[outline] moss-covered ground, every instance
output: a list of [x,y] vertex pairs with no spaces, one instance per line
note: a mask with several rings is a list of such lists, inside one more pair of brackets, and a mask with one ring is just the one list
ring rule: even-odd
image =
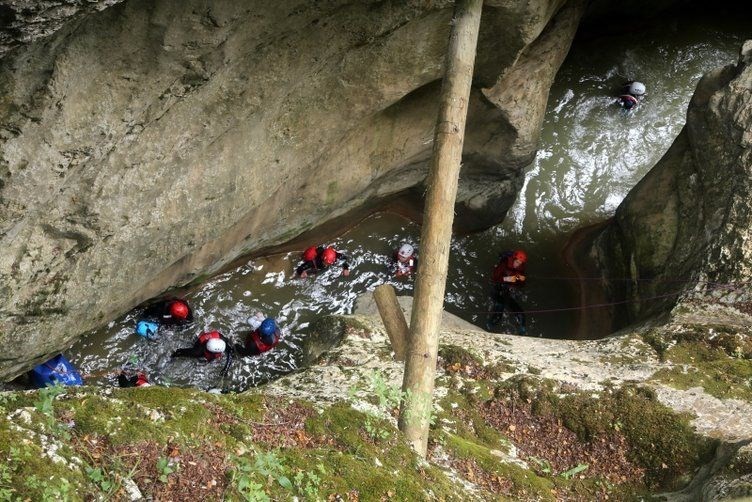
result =
[[466,493],[440,469],[418,459],[390,421],[355,410],[346,402],[320,409],[307,402],[271,400],[255,394],[215,395],[193,390],[153,387],[127,390],[80,388],[3,395],[0,423],[0,500],[128,500],[127,487],[135,484],[144,496],[159,500],[259,500],[326,499],[349,500],[466,500]]
[[[151,387],[138,389],[64,388],[0,394],[0,500],[129,500],[137,489],[146,499],[161,500],[455,500],[635,500],[652,493],[683,487],[698,466],[706,462],[714,445],[694,435],[687,416],[677,415],[659,403],[649,389],[629,386],[594,393],[529,375],[509,377],[520,369],[507,360],[485,364],[481,355],[452,344],[440,347],[441,374],[436,386],[443,389],[431,430],[428,463],[414,454],[395,425],[401,390],[382,375],[351,369],[348,379],[355,388],[350,401],[319,404],[252,393],[217,395],[189,389]],[[680,353],[682,343],[699,344],[698,338],[684,334],[682,339],[661,340],[664,358],[698,357],[706,352]],[[749,355],[745,346],[737,350],[730,334],[703,350],[742,361]]]
[[643,339],[654,348],[661,361],[672,363],[672,367],[660,369],[653,378],[675,388],[684,389],[695,387],[701,387],[709,394],[719,398],[734,398],[752,401],[752,340],[748,335],[733,328],[720,325],[684,326],[676,332],[652,331],[643,335]]
[[[646,388],[628,386],[595,394],[582,392],[573,387],[528,376],[519,376],[503,381],[474,381],[470,383],[462,379],[460,370],[445,383],[451,390],[439,404],[442,411],[437,418],[432,444],[435,454],[468,478],[472,478],[490,494],[501,494],[510,499],[560,500],[639,499],[657,491],[676,489],[686,484],[698,467],[707,461],[716,445],[697,436],[689,424],[689,417],[678,415],[658,402],[652,391]],[[446,353],[448,366],[459,362],[473,375],[479,372],[473,368],[473,353],[459,354],[462,349],[454,347]],[[527,465],[527,469],[509,461],[512,452]]]

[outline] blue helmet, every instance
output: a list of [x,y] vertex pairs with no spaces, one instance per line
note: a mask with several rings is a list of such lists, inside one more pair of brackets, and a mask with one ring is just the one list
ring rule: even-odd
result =
[[268,337],[272,336],[276,331],[277,327],[274,319],[272,318],[267,318],[260,324],[259,331],[261,335]]
[[144,320],[140,320],[137,324],[136,329],[136,333],[141,336],[151,339],[155,337],[157,333],[159,327],[157,323],[149,321]]

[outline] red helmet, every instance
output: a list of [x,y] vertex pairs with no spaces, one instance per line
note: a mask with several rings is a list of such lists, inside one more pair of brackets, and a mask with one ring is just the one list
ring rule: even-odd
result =
[[314,261],[317,255],[317,250],[316,246],[311,246],[304,251],[302,255],[302,259],[305,261]]
[[517,250],[513,252],[512,256],[513,260],[518,260],[523,263],[526,263],[528,258],[526,252],[522,250]]
[[333,264],[336,260],[336,252],[333,247],[329,246],[322,253],[321,257],[324,264],[328,266]]
[[169,306],[169,311],[172,316],[179,319],[186,319],[189,314],[189,309],[186,303],[180,300],[177,300],[172,302]]

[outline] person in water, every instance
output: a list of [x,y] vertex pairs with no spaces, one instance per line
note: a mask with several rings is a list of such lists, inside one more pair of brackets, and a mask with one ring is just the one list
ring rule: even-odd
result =
[[632,109],[638,105],[645,95],[646,91],[646,87],[642,82],[632,81],[625,84],[622,89],[622,93],[617,97],[617,103],[624,109],[628,111]]
[[501,252],[499,261],[492,271],[493,297],[493,309],[489,317],[487,327],[489,331],[493,331],[502,319],[504,310],[508,310],[513,314],[516,321],[518,334],[525,335],[527,331],[524,311],[514,297],[518,295],[519,289],[525,285],[526,281],[525,269],[527,261],[527,254],[522,250]]
[[417,265],[417,258],[415,250],[413,246],[407,243],[403,243],[398,250],[395,250],[393,255],[394,271],[396,277],[400,278],[404,278],[408,277],[415,272]]
[[151,385],[148,380],[146,374],[142,372],[135,372],[123,369],[117,378],[119,387],[123,388],[138,387],[146,387]]
[[189,305],[185,300],[176,298],[167,300],[159,301],[147,307],[143,314],[143,317],[154,320],[160,324],[167,325],[184,325],[193,322],[193,313]]
[[280,342],[280,332],[274,318],[266,318],[259,322],[258,314],[249,318],[248,323],[252,329],[243,345],[237,344],[234,347],[234,351],[241,356],[253,356],[262,354],[274,348]]
[[171,354],[171,357],[185,357],[202,358],[209,362],[221,358],[230,345],[228,340],[218,331],[217,330],[206,332],[200,334],[197,339],[191,347],[182,348],[178,349]]
[[337,251],[331,246],[326,247],[320,246],[311,246],[305,250],[301,257],[302,262],[296,269],[296,273],[300,278],[305,278],[309,275],[317,273],[327,269],[331,266],[338,262],[342,262],[342,275],[348,276],[350,273],[348,258],[345,254]]
[[143,319],[138,321],[136,327],[135,331],[137,335],[141,336],[149,340],[154,340],[158,339],[159,324],[155,322]]

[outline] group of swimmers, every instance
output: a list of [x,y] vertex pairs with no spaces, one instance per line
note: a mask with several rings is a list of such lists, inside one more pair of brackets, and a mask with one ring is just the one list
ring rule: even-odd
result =
[[[192,346],[176,349],[170,357],[191,357],[210,362],[227,357],[223,372],[227,370],[233,356],[253,356],[262,354],[274,348],[280,342],[280,331],[275,319],[258,312],[246,320],[251,329],[243,344],[233,343],[220,332],[215,330],[200,333]],[[162,326],[187,326],[194,320],[193,311],[185,300],[180,298],[172,298],[154,303],[147,307],[136,324],[135,333],[149,339],[156,339]],[[300,262],[295,271],[296,277],[305,278],[328,269],[336,264],[341,266],[343,277],[350,274],[349,257],[331,246],[311,246],[302,253]],[[393,254],[393,270],[396,277],[404,278],[410,276],[417,268],[417,258],[414,247],[410,244],[404,243]],[[118,384],[122,387],[137,387],[150,385],[144,372],[126,365],[118,376]]]

